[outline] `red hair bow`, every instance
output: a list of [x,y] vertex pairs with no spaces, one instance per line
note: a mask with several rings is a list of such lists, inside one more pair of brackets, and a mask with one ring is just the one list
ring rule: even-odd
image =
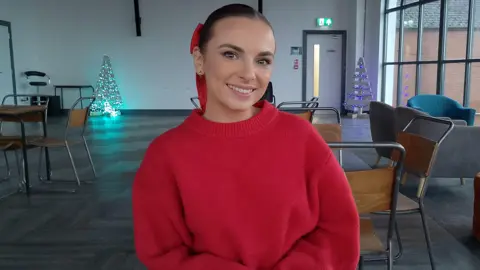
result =
[[[206,93],[207,89],[206,84],[205,77],[200,75],[196,74],[196,83],[199,101],[200,103],[200,107],[202,111],[205,111],[206,101]],[[190,53],[192,54],[195,47],[199,46],[200,33],[203,27],[203,24],[198,24],[194,32],[193,33],[190,46]]]

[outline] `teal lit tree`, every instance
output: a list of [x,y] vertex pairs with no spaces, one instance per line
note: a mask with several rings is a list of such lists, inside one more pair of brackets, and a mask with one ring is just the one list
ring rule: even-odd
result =
[[347,94],[346,100],[344,104],[346,110],[350,111],[355,116],[362,115],[364,109],[368,107],[371,100],[373,100],[373,94],[365,65],[363,57],[360,57],[357,63],[357,68],[356,66],[353,85],[353,91]]
[[96,85],[94,93],[95,100],[90,109],[92,115],[103,115],[116,116],[120,114],[120,110],[123,104],[123,103],[113,71],[110,59],[106,54],[103,58],[103,62]]

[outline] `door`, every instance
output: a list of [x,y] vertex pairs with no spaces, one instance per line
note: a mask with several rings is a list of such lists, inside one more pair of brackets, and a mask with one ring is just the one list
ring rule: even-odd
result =
[[306,60],[306,84],[306,99],[308,100],[314,97],[318,97],[319,107],[333,107],[342,112],[342,107],[344,92],[342,81],[344,77],[344,72],[343,65],[344,61],[343,48],[343,35],[335,34],[322,34],[316,33],[314,34],[308,33],[306,37]]
[[[7,26],[0,24],[0,104],[6,94],[14,94],[14,85],[12,75],[13,74],[12,69],[11,55],[10,42],[10,36],[9,29]],[[13,99],[9,99],[10,102],[6,102],[13,104]]]

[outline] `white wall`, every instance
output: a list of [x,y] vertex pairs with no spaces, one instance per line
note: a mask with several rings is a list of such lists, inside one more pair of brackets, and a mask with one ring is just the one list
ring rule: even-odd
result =
[[[191,34],[198,22],[203,22],[211,11],[225,4],[239,2],[255,6],[258,0],[206,0],[202,1],[188,0],[171,1],[141,0],[142,37],[136,37],[135,32],[133,0],[42,0],[40,5],[39,0],[0,0],[0,20],[10,21],[12,25],[17,81],[17,92],[22,93],[33,91],[26,84],[22,72],[31,69],[47,72],[52,78],[53,84],[95,84],[104,54],[111,56],[113,67],[125,105],[124,109],[192,109],[189,98],[196,95],[193,66],[189,50]],[[277,100],[299,100],[301,96],[301,70],[293,70],[289,47],[302,45],[302,29],[315,29],[315,17],[332,17],[334,21],[333,29],[347,30],[347,92],[351,84],[353,71],[359,50],[358,42],[363,42],[363,34],[356,34],[364,29],[356,24],[363,14],[349,0],[300,0],[292,1],[264,0],[264,13],[274,26],[277,42],[277,55],[273,79]],[[367,63],[370,73],[378,72],[377,65],[370,61],[377,59],[373,55]],[[66,107],[78,96],[71,92],[65,99]],[[368,39],[378,40],[378,31],[370,34],[367,30]],[[53,88],[43,91],[52,94]]]
[[319,17],[331,17],[334,22],[332,30],[347,30],[346,89],[347,94],[352,90],[353,76],[357,60],[363,53],[363,45],[364,18],[367,18],[366,41],[366,66],[372,80],[373,91],[377,92],[379,59],[379,27],[380,13],[373,14],[380,11],[381,0],[367,0],[367,16],[364,11],[365,0],[359,0],[354,2],[350,0],[302,0],[290,1],[264,0],[264,13],[274,27],[277,44],[277,53],[275,63],[275,69],[273,75],[274,91],[278,101],[289,100],[301,100],[301,87],[302,70],[293,70],[293,60],[298,57],[290,55],[290,46],[302,46],[302,31],[318,29],[315,24],[315,19]]

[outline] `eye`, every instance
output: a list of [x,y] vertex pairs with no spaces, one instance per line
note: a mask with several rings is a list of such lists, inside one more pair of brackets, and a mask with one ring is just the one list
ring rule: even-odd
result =
[[261,59],[256,62],[259,63],[261,65],[269,65],[273,62],[269,59]]
[[227,51],[223,53],[223,56],[230,59],[236,59],[238,58],[238,54],[232,51]]

